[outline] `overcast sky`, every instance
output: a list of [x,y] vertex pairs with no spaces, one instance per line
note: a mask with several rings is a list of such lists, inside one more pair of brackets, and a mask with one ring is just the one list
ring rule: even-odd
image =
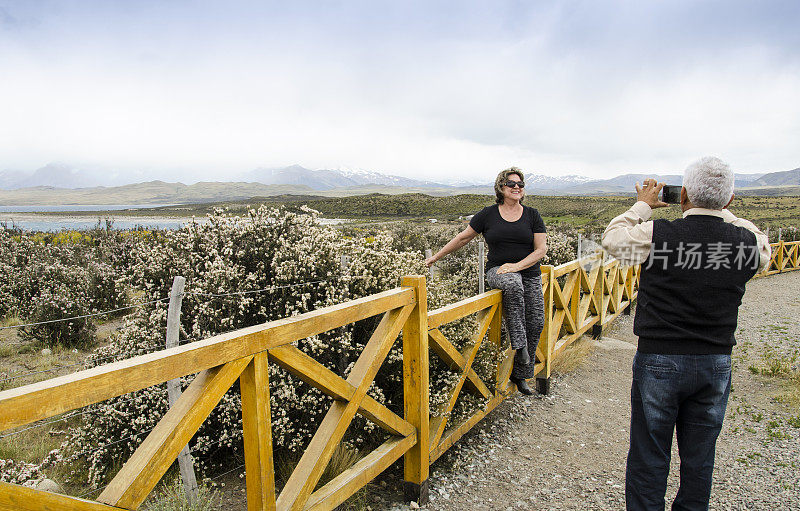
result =
[[693,159],[709,154],[724,158],[739,172],[782,171],[800,167],[800,2],[794,1],[434,1],[152,1],[76,1],[0,0],[0,170],[32,171],[52,161],[178,181],[223,180],[240,171],[297,164],[310,168],[360,168],[410,177],[440,180],[489,180],[500,170],[514,164],[529,172],[553,175],[581,174],[597,178],[631,172],[681,172]]

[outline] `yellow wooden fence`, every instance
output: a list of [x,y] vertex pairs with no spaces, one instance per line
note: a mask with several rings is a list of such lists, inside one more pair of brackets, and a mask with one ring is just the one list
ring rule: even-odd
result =
[[[0,510],[133,510],[139,508],[215,406],[238,379],[241,391],[248,510],[322,510],[335,508],[403,455],[407,489],[416,498],[426,499],[429,465],[516,389],[509,381],[513,358],[508,347],[503,352],[490,385],[483,381],[471,366],[484,341],[501,348],[502,292],[494,290],[428,312],[425,277],[404,276],[396,289],[352,301],[68,375],[0,392],[0,431],[15,428],[197,372],[195,378],[95,501],[42,491],[8,483],[0,483]],[[600,253],[558,266],[542,266],[542,282],[545,301],[545,324],[537,351],[535,369],[540,389],[546,390],[554,359],[571,343],[590,330],[596,335],[613,319],[628,310],[638,291],[639,267],[622,267],[617,260],[605,261]],[[277,365],[335,399],[289,479],[278,494],[275,487],[268,374],[268,363]],[[346,380],[295,347],[293,342],[380,314],[384,315]],[[319,488],[320,477],[357,412],[390,433],[390,438],[343,473]],[[402,418],[367,394],[369,386],[402,331],[404,411]],[[431,351],[461,375],[442,408],[431,417],[429,395],[429,359]],[[465,348],[459,351],[439,327],[476,313],[477,326]],[[798,242],[776,244],[767,275],[798,268]],[[458,425],[447,421],[463,389],[483,398],[484,406]]]
[[800,269],[798,262],[798,256],[800,252],[800,241],[787,242],[783,241],[771,244],[772,251],[770,263],[764,272],[760,273],[755,277],[760,277]]

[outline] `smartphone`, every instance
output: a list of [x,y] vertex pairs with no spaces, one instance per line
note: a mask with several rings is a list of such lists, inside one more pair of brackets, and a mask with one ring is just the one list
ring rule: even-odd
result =
[[682,186],[678,185],[664,185],[662,191],[662,201],[669,204],[679,204],[681,196],[681,190]]

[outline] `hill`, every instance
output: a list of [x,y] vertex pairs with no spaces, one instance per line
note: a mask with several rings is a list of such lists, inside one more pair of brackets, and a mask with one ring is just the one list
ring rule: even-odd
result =
[[[268,182],[201,182],[190,185],[155,181],[112,187],[101,186],[78,188],[39,186],[9,190],[0,190],[0,205],[10,206],[31,205],[198,204],[212,202],[234,201],[287,194],[332,197],[360,196],[373,194],[394,195],[422,194],[438,197],[472,194],[493,196],[493,185],[448,186],[427,181],[420,181],[368,172],[312,171],[296,166],[283,169],[264,169],[253,171],[250,178]],[[597,196],[614,195],[632,195],[635,183],[650,177],[672,184],[681,184],[681,175],[628,174],[604,180],[585,181],[578,176],[552,177],[531,174],[527,178],[529,194],[558,196],[569,195]],[[780,196],[800,194],[800,168],[789,171],[764,174],[737,175],[737,194]],[[54,167],[40,174],[49,175],[59,170]]]

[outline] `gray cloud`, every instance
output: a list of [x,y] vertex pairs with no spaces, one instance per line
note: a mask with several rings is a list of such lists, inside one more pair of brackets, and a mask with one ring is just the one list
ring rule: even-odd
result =
[[41,19],[41,24],[22,31],[0,33],[0,67],[15,79],[0,81],[0,167],[34,169],[49,161],[83,162],[123,169],[170,169],[214,180],[235,169],[299,163],[312,168],[348,166],[421,177],[437,172],[479,179],[513,163],[538,172],[601,175],[645,170],[675,171],[708,152],[727,158],[738,171],[783,170],[796,167],[800,158],[796,142],[800,129],[800,71],[798,35],[791,23],[800,7],[782,2],[718,2],[360,2],[309,4],[301,2],[254,3],[176,2],[84,2],[66,5],[43,3],[10,14],[19,19]]

